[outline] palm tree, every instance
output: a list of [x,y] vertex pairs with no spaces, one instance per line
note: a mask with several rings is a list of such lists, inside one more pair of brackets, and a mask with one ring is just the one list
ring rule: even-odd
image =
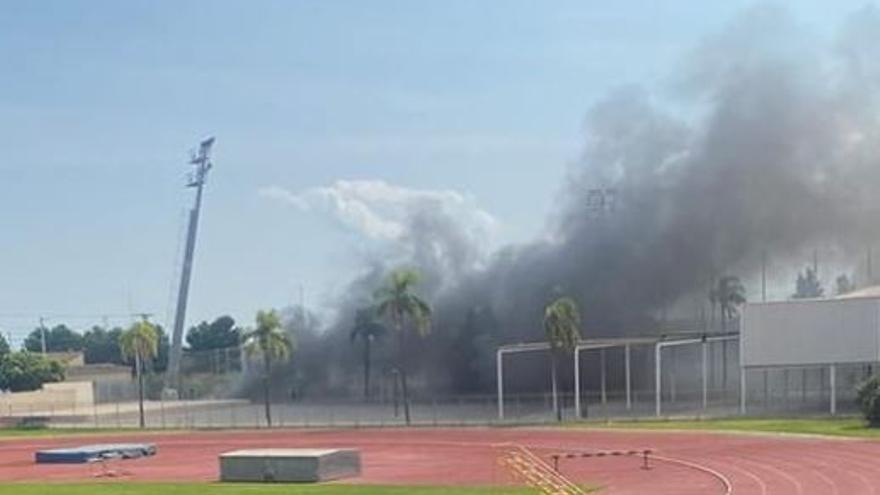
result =
[[143,373],[144,362],[152,359],[157,355],[159,336],[155,326],[144,320],[133,325],[119,336],[119,345],[122,355],[127,358],[135,358],[135,368],[138,384],[139,414],[139,424],[141,428],[145,428],[144,401],[144,388]]
[[559,354],[574,352],[580,339],[580,329],[581,321],[576,302],[570,297],[564,296],[558,298],[550,303],[545,308],[543,322],[545,333],[551,349],[551,378],[553,405],[558,421],[562,421],[562,414],[558,398],[557,375],[557,366]]
[[271,368],[274,361],[286,361],[294,350],[294,345],[291,339],[284,333],[279,316],[274,310],[266,311],[257,311],[256,320],[256,328],[245,334],[244,339],[248,355],[261,354],[263,362],[263,380],[265,415],[267,426],[272,427],[270,399],[270,386]]
[[[735,276],[723,276],[718,280],[717,285],[710,290],[709,298],[713,305],[713,316],[715,304],[719,305],[720,311],[722,332],[727,332],[727,324],[738,316],[739,312],[739,307],[746,302],[745,289],[739,278]],[[721,367],[722,375],[722,390],[727,390],[727,345],[726,341],[722,341],[721,345],[722,363]]]
[[397,335],[397,370],[399,374],[403,395],[405,419],[407,426],[411,422],[405,360],[405,343],[408,328],[414,328],[420,337],[426,336],[430,331],[430,324],[431,310],[429,304],[412,292],[414,287],[418,284],[420,277],[417,271],[405,269],[398,269],[391,272],[385,285],[377,290],[374,295],[377,301],[377,314],[388,319]]
[[369,401],[370,395],[371,348],[373,341],[383,336],[386,332],[386,328],[380,323],[375,320],[375,308],[363,308],[357,311],[355,319],[355,324],[351,331],[350,336],[352,342],[357,339],[361,339],[364,345],[363,356],[364,380],[364,399]]
[[728,321],[731,321],[737,317],[739,313],[739,307],[746,302],[745,289],[739,278],[735,276],[724,276],[719,279],[716,286],[710,290],[709,298],[713,305],[719,305],[721,315],[722,331],[726,331]]

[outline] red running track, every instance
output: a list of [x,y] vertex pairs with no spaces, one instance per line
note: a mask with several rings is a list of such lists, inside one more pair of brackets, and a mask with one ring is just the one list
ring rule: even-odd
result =
[[717,472],[730,481],[735,495],[793,494],[806,495],[880,495],[880,441],[726,434],[508,428],[432,429],[402,429],[219,431],[28,439],[0,441],[0,480],[7,482],[53,482],[94,481],[98,468],[81,465],[36,465],[33,461],[34,450],[99,442],[146,441],[157,443],[159,454],[152,458],[115,462],[111,468],[129,473],[123,479],[135,481],[214,481],[217,477],[217,454],[232,449],[260,447],[354,447],[362,450],[363,476],[351,482],[378,484],[495,485],[512,483],[509,475],[497,463],[500,443],[523,444],[548,461],[552,453],[652,448],[658,455],[683,461],[704,469],[653,460],[651,470],[641,470],[641,458],[615,457],[560,460],[560,471],[574,481],[603,485],[603,494],[708,495],[724,493],[723,484],[705,469]]

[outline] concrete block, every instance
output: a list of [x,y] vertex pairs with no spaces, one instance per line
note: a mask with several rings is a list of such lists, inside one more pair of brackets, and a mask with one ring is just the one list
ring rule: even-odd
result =
[[361,470],[360,453],[354,449],[297,449],[257,449],[233,451],[224,453],[219,456],[220,472],[220,481],[277,482],[323,482],[342,478],[358,476]]

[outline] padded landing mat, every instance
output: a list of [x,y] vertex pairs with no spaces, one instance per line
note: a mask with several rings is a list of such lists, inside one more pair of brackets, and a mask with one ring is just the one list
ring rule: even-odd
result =
[[123,444],[95,444],[69,448],[41,450],[35,453],[35,463],[86,463],[106,459],[131,459],[155,455],[157,450],[154,444],[144,443],[127,443]]

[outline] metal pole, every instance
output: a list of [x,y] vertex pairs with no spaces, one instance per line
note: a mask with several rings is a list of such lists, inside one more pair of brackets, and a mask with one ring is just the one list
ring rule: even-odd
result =
[[626,404],[626,409],[629,410],[632,408],[631,391],[631,369],[630,348],[630,344],[625,344],[624,350],[625,352],[625,382]]
[[740,368],[740,414],[746,414],[746,368],[741,365]]
[[807,368],[803,368],[801,375],[801,398],[802,402],[806,402],[807,392]]
[[46,330],[43,316],[38,319],[40,324],[41,346],[42,354],[45,355],[47,354]]
[[836,365],[832,363],[829,367],[830,396],[830,412],[831,416],[836,415]]
[[769,379],[768,374],[769,374],[767,369],[763,369],[763,385],[764,403],[764,407],[765,413],[769,406]]
[[701,371],[702,379],[702,406],[703,410],[707,410],[708,398],[707,366],[708,352],[708,343],[705,339],[702,343],[702,367]]
[[722,389],[725,393],[727,390],[727,341],[722,339],[721,344],[722,357],[721,370]]
[[606,375],[606,369],[605,350],[603,347],[600,351],[600,361],[601,401],[603,405],[607,404],[607,398]]
[[670,399],[671,403],[676,403],[677,384],[676,380],[677,366],[676,352],[677,346],[670,346],[670,363],[669,367],[670,375]]
[[498,349],[496,357],[497,386],[498,416],[499,420],[503,420],[504,418],[503,386],[503,352]]
[[762,253],[762,267],[761,276],[762,298],[762,302],[766,302],[766,272],[767,256],[767,252],[765,249]]
[[574,390],[575,412],[575,417],[579,419],[581,418],[581,398],[580,375],[580,361],[579,357],[580,353],[580,348],[576,347],[574,351]]
[[783,404],[785,409],[787,410],[789,405],[789,369],[786,367],[783,371]]
[[661,344],[655,344],[655,414],[657,417],[661,417],[661,387],[662,383],[661,374]]

